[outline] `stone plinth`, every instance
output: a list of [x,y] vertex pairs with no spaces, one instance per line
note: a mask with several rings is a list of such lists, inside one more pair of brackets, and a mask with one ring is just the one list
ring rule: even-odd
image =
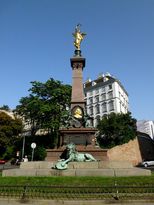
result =
[[14,169],[4,170],[2,171],[2,175],[3,177],[8,176],[113,176],[147,176],[151,175],[151,171],[139,168],[137,168],[133,167],[131,163],[127,162],[116,162],[110,161],[103,163],[105,162],[70,162],[68,165],[68,169],[66,170],[60,170],[52,169],[52,168],[56,162],[52,163],[48,162],[44,162],[40,161],[42,162],[24,162],[21,164],[19,169]]
[[91,147],[94,147],[95,145],[95,134],[97,130],[98,129],[92,128],[88,128],[90,127],[86,128],[82,127],[83,128],[62,128],[59,130],[60,132],[61,139],[60,143],[60,147],[61,147],[68,144],[73,142],[77,147],[78,149],[79,145],[83,147],[83,148],[91,145]]
[[[88,147],[84,146],[86,147],[81,146],[77,146],[77,151],[80,153],[88,153],[92,155],[95,159],[103,161],[107,161],[108,159],[107,154],[107,150],[98,148],[99,147],[94,147],[86,146]],[[61,147],[63,148],[55,149],[47,149],[47,155],[46,160],[50,162],[56,161],[60,159],[60,157],[63,152],[65,148],[65,146]]]
[[121,169],[124,168],[133,168],[133,166],[130,162],[126,161],[124,162],[116,161],[98,161],[94,162],[72,162],[68,163],[68,169],[106,169],[121,168]]
[[53,162],[41,161],[32,161],[28,162],[21,162],[20,167],[20,169],[49,169],[53,166]]

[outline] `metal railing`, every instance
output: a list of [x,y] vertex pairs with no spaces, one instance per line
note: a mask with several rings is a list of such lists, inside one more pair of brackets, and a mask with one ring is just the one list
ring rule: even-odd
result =
[[113,199],[117,200],[121,199],[122,200],[128,199],[134,200],[132,199],[138,200],[136,199],[142,200],[140,199],[154,200],[154,185],[140,186],[122,186],[118,185],[110,186],[92,187],[75,186],[31,186],[27,185],[23,186],[17,186],[5,185],[1,186],[0,187],[0,197],[8,197],[24,199],[36,198],[45,199],[76,199],[87,200],[85,199],[92,200],[100,200]]

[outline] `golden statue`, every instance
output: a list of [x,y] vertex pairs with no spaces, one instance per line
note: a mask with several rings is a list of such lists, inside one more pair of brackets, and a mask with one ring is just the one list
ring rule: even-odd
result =
[[85,33],[81,33],[80,30],[80,26],[82,25],[78,24],[75,29],[75,33],[73,33],[73,35],[75,39],[74,40],[74,45],[77,50],[80,50],[80,46],[81,42],[86,34]]
[[82,108],[77,107],[74,111],[74,116],[75,118],[80,119],[83,117],[83,113],[81,109]]

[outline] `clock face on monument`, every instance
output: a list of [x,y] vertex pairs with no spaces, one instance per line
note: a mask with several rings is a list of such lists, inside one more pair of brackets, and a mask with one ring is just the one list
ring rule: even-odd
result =
[[78,119],[82,119],[83,117],[83,111],[81,107],[79,106],[77,106],[73,108],[72,113],[73,117],[77,118]]

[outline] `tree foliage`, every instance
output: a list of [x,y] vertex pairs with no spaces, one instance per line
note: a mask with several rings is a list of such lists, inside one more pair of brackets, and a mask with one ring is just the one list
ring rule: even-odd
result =
[[121,114],[110,113],[112,114],[106,116],[105,115],[99,123],[97,128],[99,129],[98,141],[101,147],[105,148],[109,148],[126,143],[130,140],[135,138],[137,133],[136,123],[136,119],[135,119],[131,117],[131,113],[130,112],[126,114],[119,113]]
[[[0,157],[2,157],[5,152],[7,152],[8,149],[9,151],[11,146],[12,148],[10,149],[13,149],[15,143],[18,138],[19,135],[22,131],[22,124],[21,120],[17,118],[13,118],[4,112],[0,112]],[[7,159],[6,153],[5,156]]]
[[0,107],[0,110],[10,111],[10,109],[8,105],[2,105],[4,106]]
[[57,133],[55,132],[59,129],[60,121],[60,120],[63,114],[63,111],[70,105],[71,93],[71,86],[62,84],[60,81],[55,80],[51,78],[44,83],[43,83],[36,81],[31,82],[32,86],[29,90],[30,93],[29,96],[21,98],[20,103],[21,104],[17,106],[15,111],[21,116],[24,118],[25,122],[31,126],[30,133],[34,136],[39,129],[43,129],[47,130],[48,133]]
[[45,148],[40,146],[37,146],[34,152],[34,159],[33,157],[34,161],[40,161],[45,160],[46,156],[47,156],[47,152]]

